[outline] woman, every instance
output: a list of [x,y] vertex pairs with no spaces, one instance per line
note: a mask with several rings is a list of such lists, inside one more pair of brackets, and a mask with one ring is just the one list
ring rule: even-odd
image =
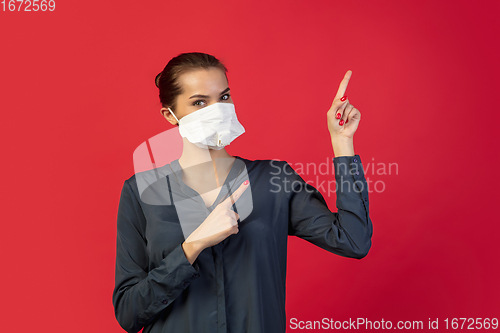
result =
[[[171,199],[167,205],[144,201],[146,191],[138,191],[136,174],[125,181],[121,193],[117,222],[117,249],[115,283],[113,302],[117,321],[128,332],[174,332],[231,332],[235,333],[286,332],[285,295],[287,240],[289,235],[300,237],[332,253],[346,257],[360,259],[366,256],[371,246],[372,224],[369,214],[368,190],[359,155],[354,154],[353,137],[360,120],[360,112],[343,96],[352,72],[346,73],[327,116],[334,152],[335,179],[339,187],[337,193],[337,212],[330,212],[321,193],[301,178],[286,161],[264,160],[250,160],[228,154],[224,147],[245,131],[236,117],[224,65],[211,55],[200,53],[184,53],[172,59],[156,79],[162,105],[160,112],[167,121],[178,126],[183,142],[182,157],[157,170],[171,170],[162,180],[168,185],[163,192]],[[150,193],[160,193],[157,188]]]

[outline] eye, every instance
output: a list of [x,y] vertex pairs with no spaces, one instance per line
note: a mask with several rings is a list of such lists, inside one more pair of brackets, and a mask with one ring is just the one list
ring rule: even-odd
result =
[[[192,103],[193,106],[202,106],[206,104],[205,101],[206,100],[199,99],[201,100],[197,100]],[[221,100],[228,101],[231,95],[228,93],[221,96]]]
[[200,106],[203,105],[199,103],[204,103],[204,100],[195,100],[197,101],[193,102],[193,105],[196,106]]

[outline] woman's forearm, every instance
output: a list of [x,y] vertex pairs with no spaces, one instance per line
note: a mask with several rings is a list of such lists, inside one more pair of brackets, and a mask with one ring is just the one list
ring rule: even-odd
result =
[[351,138],[332,138],[331,143],[332,141],[332,145],[334,152],[335,157],[344,156],[355,156],[353,144],[353,139]]
[[182,243],[182,247],[186,256],[186,257],[191,264],[192,265],[198,256],[201,252],[201,251],[197,246],[192,243],[188,243],[184,242]]

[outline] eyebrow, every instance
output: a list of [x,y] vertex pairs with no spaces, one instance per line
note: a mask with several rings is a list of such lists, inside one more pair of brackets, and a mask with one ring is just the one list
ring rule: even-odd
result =
[[[208,98],[211,96],[197,94],[192,96],[188,99],[197,98]],[[222,95],[230,90],[229,86],[228,88],[227,88],[223,91],[219,94]]]

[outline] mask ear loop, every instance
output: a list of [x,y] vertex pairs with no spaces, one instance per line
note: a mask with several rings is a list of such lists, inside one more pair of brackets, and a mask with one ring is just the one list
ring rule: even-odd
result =
[[177,121],[179,124],[179,121],[175,115],[169,107],[168,108],[168,109],[170,112],[174,117]]

